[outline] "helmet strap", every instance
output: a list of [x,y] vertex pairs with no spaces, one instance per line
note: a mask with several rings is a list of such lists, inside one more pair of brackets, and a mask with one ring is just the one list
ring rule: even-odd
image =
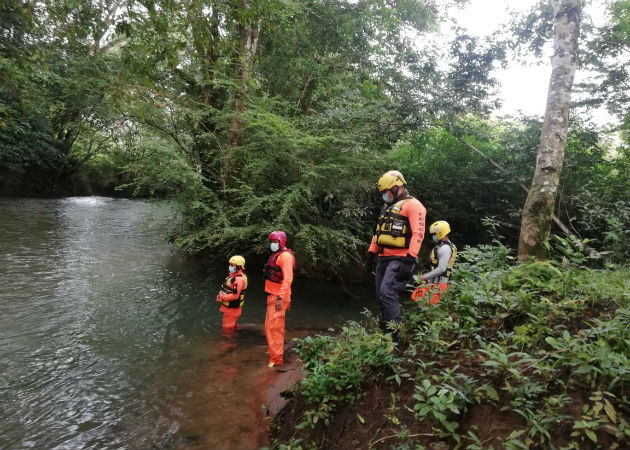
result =
[[409,197],[409,195],[404,185],[402,186],[397,185],[396,188],[396,192],[394,193],[392,187],[392,192],[394,195],[394,202]]

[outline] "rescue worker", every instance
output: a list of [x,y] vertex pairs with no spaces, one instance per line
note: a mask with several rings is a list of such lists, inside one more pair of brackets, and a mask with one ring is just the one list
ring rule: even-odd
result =
[[264,289],[267,294],[267,306],[265,322],[265,333],[268,345],[269,360],[268,367],[277,367],[283,365],[285,322],[286,311],[290,308],[291,296],[291,288],[295,263],[295,258],[291,249],[286,247],[287,235],[282,231],[273,231],[269,236],[270,247],[272,252],[263,270],[265,285]]
[[241,316],[245,293],[248,283],[247,277],[244,273],[245,263],[245,258],[239,255],[234,255],[229,260],[229,274],[221,287],[221,289],[216,298],[217,302],[221,303],[220,310],[223,314],[222,326],[224,331],[235,330],[237,319]]
[[382,196],[385,203],[379,215],[369,249],[366,265],[366,269],[370,273],[373,260],[378,254],[378,260],[375,272],[376,293],[381,311],[380,326],[385,332],[388,321],[400,322],[402,318],[399,294],[404,289],[417,261],[417,256],[424,237],[426,209],[418,200],[410,195],[406,188],[406,181],[400,172],[392,170],[387,172],[381,176],[378,182],[378,189]]
[[412,300],[416,301],[424,300],[426,304],[433,305],[437,305],[441,297],[449,286],[449,281],[457,254],[457,249],[448,236],[451,231],[450,225],[445,221],[436,221],[430,227],[430,234],[434,246],[430,253],[430,271],[420,275],[419,281],[424,283],[417,287],[411,295]]

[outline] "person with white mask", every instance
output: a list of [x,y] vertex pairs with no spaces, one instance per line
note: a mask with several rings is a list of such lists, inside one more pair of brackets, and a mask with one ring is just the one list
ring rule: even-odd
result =
[[269,359],[268,367],[277,368],[283,365],[285,322],[286,313],[291,303],[291,288],[295,263],[295,258],[291,249],[286,247],[287,235],[282,231],[273,231],[269,236],[270,249],[273,251],[263,269],[265,281],[265,291],[267,295],[267,306],[265,322],[265,333],[268,345]]
[[[378,182],[378,189],[382,196],[384,204],[377,220],[374,233],[368,251],[366,262],[366,272],[371,273],[372,262],[376,257],[378,261],[375,270],[376,295],[381,310],[380,325],[383,331],[387,331],[389,322],[398,323],[402,321],[402,315],[399,297],[400,292],[404,290],[417,262],[417,257],[424,237],[426,209],[420,201],[410,195],[406,188],[406,182],[403,176],[399,171],[391,170],[382,175]],[[395,340],[397,333],[393,333]]]
[[239,255],[235,255],[230,258],[228,267],[229,273],[215,300],[221,304],[220,310],[223,314],[222,326],[225,333],[231,333],[236,327],[237,320],[241,316],[243,304],[248,282],[247,277],[244,272],[245,266],[245,258]]

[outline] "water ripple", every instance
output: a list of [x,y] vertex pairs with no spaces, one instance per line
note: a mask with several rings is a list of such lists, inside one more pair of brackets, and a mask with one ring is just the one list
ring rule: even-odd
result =
[[[255,428],[259,422],[261,381],[270,375],[266,368],[265,341],[261,326],[242,333],[234,344],[221,340],[221,318],[213,299],[224,274],[210,276],[207,265],[164,243],[161,228],[147,228],[145,219],[150,212],[169,221],[167,209],[152,208],[147,202],[99,197],[57,199],[0,199],[0,449],[258,448],[256,433],[245,433],[238,427]],[[292,324],[312,324],[314,320],[329,320],[344,307],[335,286],[324,292],[322,282],[302,290],[309,294],[293,304],[291,320]],[[241,322],[260,325],[265,314],[265,297],[254,276]],[[362,305],[354,305],[356,318]]]

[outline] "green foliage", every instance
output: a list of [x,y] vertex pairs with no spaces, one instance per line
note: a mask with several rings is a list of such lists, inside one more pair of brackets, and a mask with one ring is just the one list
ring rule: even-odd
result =
[[[186,225],[177,231],[177,243],[190,251],[209,249],[218,255],[236,248],[247,248],[250,253],[267,253],[265,234],[274,229],[283,229],[289,234],[289,244],[296,252],[302,270],[309,270],[324,266],[341,267],[355,264],[358,255],[363,252],[370,228],[364,221],[368,215],[370,188],[364,181],[374,162],[369,157],[356,162],[356,155],[344,149],[344,143],[326,134],[318,134],[274,112],[284,106],[282,102],[265,100],[243,114],[246,123],[242,145],[234,150],[233,157],[239,169],[228,187],[220,188],[214,180],[204,176],[203,186],[215,186],[211,195],[202,190],[189,191],[188,202],[182,202],[182,214],[186,221]],[[194,209],[190,208],[189,201],[206,203],[200,192],[213,202]]]
[[[368,0],[350,4],[336,1],[288,3],[284,2],[256,2],[246,9],[233,4],[204,9],[203,2],[192,1],[181,15],[181,2],[159,2],[148,6],[146,14],[133,12],[123,30],[130,42],[123,48],[123,59],[130,71],[140,72],[132,91],[142,96],[142,102],[126,98],[124,108],[133,120],[174,141],[186,153],[192,167],[201,174],[205,190],[195,190],[180,200],[183,225],[175,231],[174,242],[192,252],[207,249],[219,257],[232,248],[248,248],[253,253],[265,253],[263,234],[277,227],[287,231],[303,271],[318,271],[356,266],[365,250],[376,209],[374,179],[387,168],[381,155],[426,114],[453,114],[449,105],[457,98],[459,111],[486,111],[493,100],[490,67],[503,56],[499,48],[464,36],[449,48],[418,51],[408,34],[427,35],[437,29],[438,7],[431,1],[411,1],[385,5],[379,0]],[[238,54],[239,26],[251,24],[257,17],[261,21],[259,48],[244,92],[234,69]],[[438,61],[453,56],[448,72],[441,75]],[[228,137],[238,128],[238,145],[234,146]],[[235,98],[243,99],[244,106],[235,111]],[[155,172],[145,179],[161,179]]]
[[192,166],[187,156],[169,142],[158,138],[147,138],[137,143],[133,151],[138,157],[129,163],[124,169],[128,172],[138,174],[130,185],[120,185],[120,189],[132,187],[134,196],[165,196],[186,198],[191,196],[191,193],[202,190],[202,177]]
[[[236,248],[256,254],[266,253],[263,236],[272,229],[285,228],[304,271],[347,270],[360,265],[379,205],[374,183],[381,172],[395,166],[404,172],[411,194],[418,196],[428,209],[428,220],[449,219],[457,245],[485,242],[497,237],[514,243],[525,195],[516,182],[530,183],[541,126],[537,118],[484,120],[497,103],[492,68],[506,59],[505,44],[492,37],[484,41],[459,32],[449,44],[417,47],[413,41],[432,41],[449,6],[429,0],[340,2],[335,0],[290,2],[270,0],[241,3],[209,3],[205,0],[136,2],[50,1],[23,4],[10,0],[2,9],[0,56],[0,193],[62,193],[106,189],[118,183],[126,194],[169,196],[178,201],[180,218],[171,240],[192,252],[206,250],[220,258]],[[573,119],[557,213],[604,256],[601,261],[588,261],[589,265],[621,264],[630,258],[630,208],[620,193],[627,193],[628,150],[604,141],[602,131]],[[597,42],[608,36],[623,48],[627,15],[622,14],[624,1],[611,2],[612,15]],[[524,37],[545,39],[548,9],[526,19]],[[248,27],[258,30],[259,45],[246,68],[240,31]],[[461,139],[480,149],[507,169],[500,170],[472,151]],[[482,222],[495,223],[495,233],[490,237]],[[609,85],[619,92],[622,82]]]
[[0,131],[0,167],[2,174],[0,181],[0,192],[16,194],[57,194],[66,191],[71,178],[80,167],[93,156],[109,149],[112,130],[117,119],[112,110],[112,100],[119,87],[116,71],[117,56],[107,51],[110,14],[109,8],[118,8],[121,4],[67,1],[24,3],[10,1],[0,14],[7,16],[7,21],[2,20],[0,31],[3,43],[0,48]]
[[630,207],[627,201],[619,198],[620,194],[627,198],[630,192],[627,176],[627,169],[630,162],[629,149],[619,148],[616,157],[592,168],[587,175],[588,179],[571,198],[572,202],[579,217],[577,222],[584,235],[596,240],[596,244],[607,256],[613,263],[626,263],[630,255]]
[[392,370],[400,359],[392,353],[393,346],[390,334],[370,333],[359,323],[350,323],[343,327],[341,334],[336,337],[318,335],[296,340],[297,344],[296,350],[309,374],[301,383],[301,393],[314,408],[306,413],[306,420],[300,427],[309,426],[313,427],[321,420],[327,425],[335,410],[341,403],[355,400],[360,394],[360,389],[369,381],[373,380],[384,370]]
[[[437,349],[445,359],[440,342],[458,341],[482,355],[480,367],[484,368],[484,377],[510,396],[510,407],[504,408],[523,417],[524,427],[511,433],[505,441],[506,448],[527,448],[537,445],[550,446],[551,431],[560,422],[573,424],[572,417],[566,414],[566,407],[571,401],[565,393],[577,390],[595,390],[616,391],[617,404],[608,407],[628,411],[630,403],[624,393],[630,385],[629,336],[627,328],[630,300],[627,290],[628,270],[596,270],[583,268],[583,259],[566,257],[563,263],[551,261],[522,264],[511,266],[498,259],[493,265],[491,255],[508,254],[500,244],[496,249],[467,249],[462,252],[465,270],[456,272],[455,281],[444,303],[430,311],[421,311],[408,317],[424,332],[418,335],[415,345],[429,356]],[[444,328],[443,321],[435,311],[441,308],[453,309],[459,318],[458,327]],[[596,425],[585,419],[576,428],[576,436],[587,436],[586,429],[595,436],[608,422],[603,421]],[[620,440],[624,439],[624,426],[616,423],[612,428]],[[478,260],[485,267],[477,273],[466,265]],[[589,320],[585,318],[586,311],[599,311],[600,316]]]
[[630,380],[630,366],[628,342],[630,335],[627,328],[627,319],[630,314],[630,310],[626,307],[616,310],[614,316],[608,320],[603,321],[597,318],[590,328],[581,330],[579,336],[573,336],[566,330],[558,337],[549,336],[544,340],[554,351],[552,358],[555,365],[569,368],[572,372],[572,383],[583,383],[590,387],[595,387],[605,382],[608,390],[613,389],[619,383],[626,385]]
[[28,40],[28,36],[35,26],[32,15],[32,7],[23,7],[22,2],[14,1],[6,1],[0,9],[0,82],[0,193],[11,193],[13,187],[21,182],[28,168],[34,166],[47,170],[56,166],[59,159],[54,143],[51,126],[47,118],[46,108],[41,106],[33,94],[37,87],[46,78],[36,74],[39,56],[37,50]]
[[[519,231],[521,209],[525,200],[525,192],[518,183],[527,186],[531,181],[541,129],[540,120],[525,117],[495,121],[480,121],[470,117],[459,121],[448,130],[434,128],[410,133],[399,141],[388,157],[393,167],[405,167],[404,173],[412,192],[422,192],[419,197],[428,210],[428,222],[447,218],[453,230],[450,238],[457,243],[477,243],[499,238],[508,245],[516,243]],[[618,264],[628,260],[630,224],[630,184],[626,178],[630,162],[627,148],[614,145],[606,140],[603,134],[587,123],[572,118],[556,211],[556,215],[582,239],[589,239],[591,244],[603,257],[600,261],[589,260],[587,265]],[[499,170],[458,138],[473,146],[505,169]],[[484,222],[493,224],[490,235]]]
[[457,422],[448,420],[447,415],[449,412],[460,415],[460,408],[465,405],[466,399],[452,390],[445,388],[440,388],[433,386],[429,380],[423,380],[421,385],[416,385],[416,392],[412,397],[417,400],[414,409],[421,420],[430,414],[442,425],[448,434],[452,434],[458,426]]
[[592,403],[585,404],[582,409],[582,414],[579,420],[575,420],[573,427],[572,437],[578,437],[579,441],[575,447],[584,445],[585,440],[590,441],[594,443],[598,443],[597,431],[602,427],[606,427],[610,430],[614,431],[614,435],[617,440],[630,437],[630,430],[626,419],[619,415],[611,400],[614,400],[615,395],[610,392],[604,392],[598,391],[590,395],[589,399]]
[[604,106],[613,116],[617,118],[621,128],[624,132],[626,145],[628,141],[627,133],[630,128],[630,84],[627,64],[625,60],[630,49],[630,2],[626,0],[613,0],[606,3],[606,11],[607,21],[587,37],[581,56],[584,65],[591,69],[591,76],[577,87],[584,92],[580,103],[588,107]]
[[413,397],[416,401],[413,408],[420,421],[430,416],[441,425],[441,433],[446,437],[450,437],[459,443],[460,437],[455,431],[459,426],[460,416],[465,414],[470,404],[479,403],[487,394],[494,395],[488,385],[478,386],[478,381],[462,373],[456,373],[460,367],[456,365],[431,377],[435,384],[428,379],[420,375],[421,380],[415,384],[415,392]]
[[[461,427],[472,422],[467,410],[476,405],[494,408],[496,413],[520,418],[513,428],[498,436],[502,441],[501,447],[515,449],[556,448],[559,430],[571,430],[573,440],[565,445],[569,448],[583,448],[586,442],[599,443],[605,435],[620,447],[627,445],[630,435],[628,427],[630,375],[630,332],[627,326],[630,319],[629,269],[595,269],[584,267],[581,255],[563,255],[563,260],[515,263],[508,248],[496,242],[491,245],[464,248],[451,287],[436,306],[411,305],[400,327],[400,358],[388,353],[389,335],[383,336],[371,320],[363,328],[351,322],[339,337],[321,336],[300,340],[299,352],[307,370],[301,393],[310,405],[318,405],[306,413],[296,432],[301,437],[319,421],[333,421],[340,402],[353,402],[367,381],[396,382],[397,389],[413,391],[409,399],[394,393],[386,418],[397,430],[393,436],[400,448],[414,447],[413,436],[431,435],[414,432],[414,422],[401,420],[399,412],[406,410],[414,414],[417,422],[433,427],[433,436],[452,447],[482,448],[481,432]],[[585,395],[590,397],[577,417],[575,404]]]
[[[447,218],[453,230],[451,239],[455,242],[480,242],[488,240],[487,230],[482,226],[481,217],[491,217],[509,224],[517,222],[525,196],[516,181],[529,183],[535,156],[534,152],[540,132],[539,124],[535,122],[480,122],[471,118],[452,132],[442,129],[434,129],[410,134],[405,141],[399,143],[391,157],[394,166],[405,167],[405,176],[410,185],[411,192],[422,192],[421,200],[428,209],[428,222]],[[505,173],[494,168],[491,164],[455,137],[460,136],[503,166],[510,168]]]

